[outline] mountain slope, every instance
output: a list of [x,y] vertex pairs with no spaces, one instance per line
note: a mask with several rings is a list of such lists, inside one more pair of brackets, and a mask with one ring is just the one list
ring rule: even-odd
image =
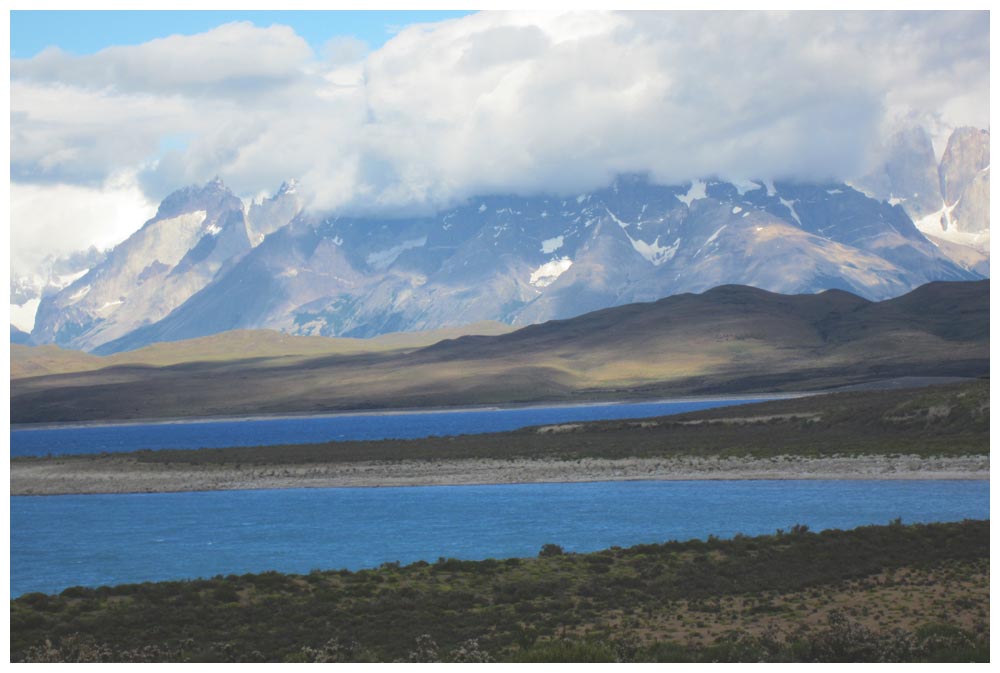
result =
[[78,279],[106,257],[108,251],[100,251],[94,245],[87,249],[59,257],[48,255],[30,275],[18,275],[12,268],[10,288],[10,318],[13,325],[22,331],[30,333],[34,328],[36,314],[41,300],[44,296],[56,293]]
[[910,127],[901,130],[891,135],[878,150],[881,160],[870,173],[855,181],[856,186],[869,194],[902,206],[912,218],[917,219],[940,209],[943,201],[939,171],[939,163],[936,157],[930,134],[922,127]]
[[677,295],[654,302],[605,309],[572,319],[552,321],[498,336],[464,336],[412,352],[329,356],[296,361],[240,360],[196,363],[157,368],[129,366],[12,381],[12,422],[29,422],[322,411],[350,409],[522,402],[823,388],[903,376],[981,376],[989,372],[989,283],[981,282],[931,283],[897,299],[875,303],[837,289],[814,295],[781,295],[743,286],[723,286],[699,295]]
[[[241,201],[228,190],[218,178],[201,187],[191,187],[174,192],[162,202],[156,215],[83,275],[57,293],[44,297],[39,306],[32,334],[37,343],[53,343],[77,349],[91,350],[166,316],[252,249],[251,234],[260,237],[259,229],[279,226],[273,222],[266,224],[268,215],[285,216],[287,210],[269,203],[265,213],[256,215],[256,229],[249,224]],[[282,192],[275,200],[288,200]]]
[[968,127],[953,130],[939,162],[935,157],[929,136],[923,128],[906,129],[894,135],[881,150],[884,159],[876,170],[856,182],[857,186],[871,196],[900,205],[914,221],[919,229],[947,256],[963,267],[988,276],[989,262],[989,131]]
[[69,344],[85,350],[122,335],[143,324],[161,318],[207,283],[229,258],[250,251],[241,203],[216,181],[200,189],[190,188],[174,194],[162,203],[155,217],[108,255],[107,259],[57,294],[42,301],[37,315],[35,332],[38,342]]
[[135,350],[104,356],[60,348],[54,345],[31,347],[11,343],[11,379],[89,371],[118,366],[137,365],[160,367],[194,362],[229,361],[236,359],[281,359],[285,362],[326,355],[339,355],[411,350],[428,346],[442,340],[467,335],[499,335],[513,330],[510,326],[494,322],[481,322],[461,327],[410,333],[392,333],[369,339],[361,339],[293,336],[270,330],[236,330],[184,341],[159,343]]
[[482,198],[430,217],[387,220],[336,217],[317,221],[303,215],[271,234],[168,313],[96,346],[102,354],[138,348],[153,342],[187,339],[233,329],[269,328],[300,335],[367,337],[388,332],[434,329],[488,319],[523,325],[570,317],[594,310],[688,292],[700,292],[721,284],[743,284],[783,293],[815,292],[836,287],[876,300],[896,296],[932,280],[969,280],[978,276],[952,262],[917,230],[902,209],[874,200],[843,184],[821,185],[703,182],[677,187],[656,185],[639,176],[622,176],[606,189],[572,198],[500,196]]
[[10,324],[10,343],[13,345],[30,345],[31,341],[30,334],[29,334],[19,329],[15,325]]

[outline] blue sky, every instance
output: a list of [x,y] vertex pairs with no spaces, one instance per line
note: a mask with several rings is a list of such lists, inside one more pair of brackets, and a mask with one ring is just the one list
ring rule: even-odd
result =
[[289,25],[317,51],[331,37],[350,36],[363,40],[373,49],[379,48],[401,27],[415,23],[434,22],[466,15],[468,11],[360,10],[326,11],[237,11],[217,10],[195,11],[128,11],[122,10],[82,11],[19,10],[11,12],[11,58],[30,58],[51,45],[77,55],[91,54],[111,45],[134,45],[174,34],[190,35],[204,32],[219,25],[235,21],[249,21],[260,27],[276,24]]

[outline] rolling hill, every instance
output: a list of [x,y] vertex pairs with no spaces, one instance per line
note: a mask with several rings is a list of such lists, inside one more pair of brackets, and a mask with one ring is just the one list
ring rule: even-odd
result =
[[390,333],[367,339],[296,336],[284,334],[273,330],[238,330],[177,342],[156,343],[138,350],[100,356],[50,345],[39,346],[11,345],[11,379],[96,370],[113,366],[136,365],[159,367],[195,362],[261,358],[270,359],[301,359],[320,356],[415,350],[441,341],[467,335],[498,335],[514,330],[510,326],[491,321],[483,321],[460,327],[413,332]]
[[902,376],[982,376],[989,372],[989,281],[930,283],[898,298],[875,303],[840,290],[804,295],[783,295],[743,286],[721,286],[701,294],[676,295],[651,303],[632,304],[532,326],[508,334],[451,338],[418,350],[328,354],[311,357],[267,357],[250,351],[230,359],[204,360],[188,345],[191,361],[164,366],[130,363],[94,370],[12,380],[11,413],[13,423],[113,420],[278,413],[315,413],[342,410],[673,396],[677,395],[822,389]]

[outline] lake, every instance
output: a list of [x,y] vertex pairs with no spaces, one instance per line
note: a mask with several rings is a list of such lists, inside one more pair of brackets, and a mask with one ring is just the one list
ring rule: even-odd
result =
[[706,537],[769,533],[801,523],[815,530],[887,523],[900,516],[906,523],[989,518],[989,481],[701,481],[697,482],[629,482],[211,492],[72,496],[26,496],[10,498],[12,597],[31,591],[56,592],[73,585],[94,586],[277,570],[304,574],[312,569],[367,568],[389,561],[434,561],[441,557],[473,559],[534,556],[544,543],[560,544],[568,551],[590,551],[609,547]]
[[658,416],[761,401],[771,398],[725,398],[679,401],[561,406],[539,406],[503,409],[462,409],[419,412],[369,413],[231,420],[205,420],[185,422],[28,428],[11,429],[11,456],[28,456],[136,451],[142,449],[184,449],[312,443],[346,440],[406,439],[440,435],[472,434],[505,431],[535,425],[587,420],[603,420]]

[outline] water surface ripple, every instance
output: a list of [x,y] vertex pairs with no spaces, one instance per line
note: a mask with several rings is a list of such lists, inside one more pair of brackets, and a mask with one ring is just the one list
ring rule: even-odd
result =
[[24,496],[11,498],[11,596],[33,591],[56,592],[73,585],[93,586],[276,570],[301,573],[316,569],[360,569],[391,561],[436,560],[440,557],[471,559],[534,556],[544,543],[558,543],[571,552],[670,540],[767,533],[802,522],[814,530],[886,523],[900,516],[907,523],[989,518],[989,481],[738,481],[642,482],[246,491],[71,496]]
[[133,451],[143,449],[177,448],[181,449],[311,443],[346,440],[400,439],[506,431],[534,425],[586,420],[603,420],[657,416],[760,401],[748,398],[720,398],[698,400],[564,406],[543,406],[501,409],[465,409],[407,412],[348,414],[267,418],[187,421],[183,422],[24,428],[11,429],[11,456],[31,456]]

